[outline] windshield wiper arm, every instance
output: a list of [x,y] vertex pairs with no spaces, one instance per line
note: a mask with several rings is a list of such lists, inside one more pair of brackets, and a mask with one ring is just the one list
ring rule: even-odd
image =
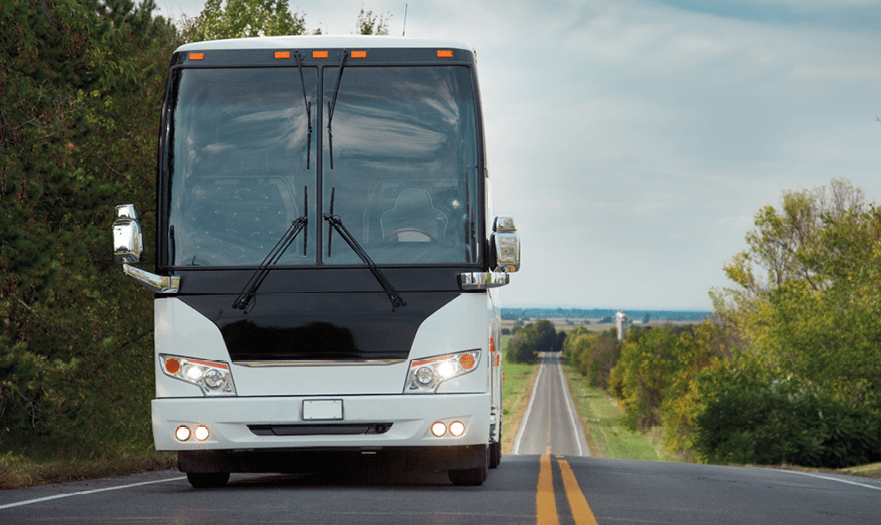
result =
[[313,129],[312,130],[311,111],[311,104],[308,100],[303,72],[301,62],[301,58],[306,58],[297,51],[294,54],[301,79],[301,81],[308,124],[307,145],[307,171],[310,167],[311,145],[311,140]]
[[340,61],[338,77],[332,98],[332,101],[328,103],[328,123],[327,127],[328,131],[329,158],[330,162],[330,168],[333,169],[333,158],[332,135],[332,121],[336,102],[345,63],[347,56],[347,50],[343,49]]
[[[398,293],[357,241],[344,226],[339,216],[333,215],[333,205],[335,188],[333,188],[331,198],[330,213],[323,214],[323,218],[335,229],[344,240],[367,266],[378,282],[383,288],[393,307],[393,313],[397,307],[403,307],[407,304]],[[332,232],[329,232],[328,239],[328,257],[330,257],[330,241],[332,237]]]
[[[278,261],[300,232],[305,230],[308,220],[308,197],[307,186],[304,190],[304,214],[293,221],[285,233],[264,259],[252,275],[248,282],[233,304],[233,308],[250,311],[246,310],[268,274],[271,266]],[[306,256],[308,233],[304,233],[303,255]]]

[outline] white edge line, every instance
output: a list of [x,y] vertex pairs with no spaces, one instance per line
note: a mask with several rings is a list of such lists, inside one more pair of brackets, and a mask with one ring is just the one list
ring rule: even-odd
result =
[[526,412],[521,420],[512,450],[512,455],[519,455],[519,449],[521,440],[526,423],[529,417],[538,386],[543,369],[544,366],[543,359],[539,366],[539,371],[531,395]]
[[[583,429],[580,424],[576,426],[576,421],[573,414],[572,405],[573,401],[570,394],[567,381],[563,372],[561,363],[559,363],[559,356],[557,356],[558,366],[557,366],[560,376],[566,403],[567,410],[569,415],[570,423],[575,434],[579,458],[584,456],[581,440],[583,435]],[[582,432],[578,432],[580,428]],[[591,456],[589,452],[587,456]]]
[[798,471],[783,470],[783,472],[798,474],[806,476],[844,483],[872,489],[877,490],[881,490],[881,487],[865,484],[847,480],[836,478],[810,473]]
[[0,510],[52,500],[62,498],[81,495],[86,495],[108,491],[135,487],[145,485],[186,479],[186,477],[179,477],[166,479],[150,481],[93,490],[61,494],[30,500],[23,501],[2,505],[0,505]]

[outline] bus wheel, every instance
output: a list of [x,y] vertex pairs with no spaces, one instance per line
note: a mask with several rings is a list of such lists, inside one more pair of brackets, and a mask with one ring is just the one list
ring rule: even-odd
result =
[[494,442],[490,444],[490,449],[489,468],[494,469],[498,467],[501,461],[501,442]]
[[486,466],[471,469],[457,470],[452,470],[448,471],[448,477],[453,484],[459,486],[481,486],[487,478],[488,472]]
[[210,488],[218,488],[224,486],[228,481],[231,475],[227,472],[213,473],[199,473],[187,472],[187,478],[192,487],[197,489]]

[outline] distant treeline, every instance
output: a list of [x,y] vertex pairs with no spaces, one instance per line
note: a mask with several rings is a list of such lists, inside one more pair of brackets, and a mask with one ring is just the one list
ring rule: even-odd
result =
[[[591,309],[538,307],[516,308],[506,308],[502,307],[502,319],[509,320],[547,319],[557,318],[570,319],[601,319],[609,317],[613,320],[618,310],[610,309]],[[665,321],[693,321],[698,322],[708,318],[712,312],[703,311],[657,310],[625,310],[629,318],[636,321],[642,321],[647,314],[650,320]]]

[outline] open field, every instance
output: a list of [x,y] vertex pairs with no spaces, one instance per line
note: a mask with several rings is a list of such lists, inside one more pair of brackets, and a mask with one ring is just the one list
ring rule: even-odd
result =
[[[599,318],[548,318],[554,325],[557,331],[564,331],[568,332],[582,326],[591,331],[607,331],[611,328],[616,328],[615,323],[608,323],[598,324]],[[678,321],[652,320],[645,326],[641,322],[630,325],[640,327],[644,326],[657,327],[669,325],[682,325],[699,324],[701,321]],[[521,321],[509,320],[502,321],[502,328],[512,329],[519,321],[524,324],[535,323],[541,319],[530,319]]]

